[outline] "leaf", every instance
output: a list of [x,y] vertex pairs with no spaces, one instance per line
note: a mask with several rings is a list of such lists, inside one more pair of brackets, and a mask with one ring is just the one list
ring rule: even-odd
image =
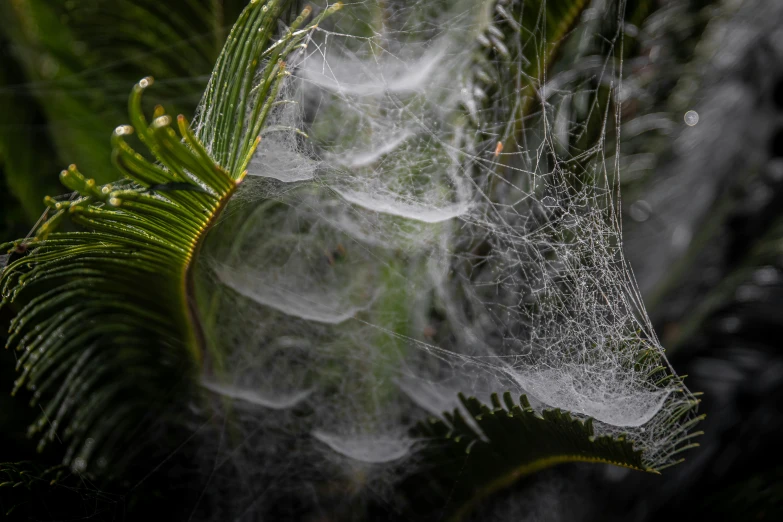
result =
[[[284,58],[296,48],[308,30],[298,30],[310,12],[306,10],[273,46],[278,19],[288,2],[251,2],[240,17],[215,68],[205,99],[206,110],[195,132],[181,114],[176,120],[179,136],[173,128],[174,120],[158,106],[149,124],[142,111],[142,93],[153,84],[151,77],[143,79],[133,88],[128,106],[132,126],[118,126],[112,138],[112,159],[125,179],[102,186],[84,176],[74,164],[60,174],[62,182],[72,193],[71,197],[47,198],[49,217],[38,229],[34,238],[0,246],[11,255],[0,279],[1,306],[14,302],[21,307],[11,326],[8,344],[21,352],[16,368],[23,371],[15,383],[14,394],[24,385],[35,393],[31,404],[42,402],[40,417],[28,434],[42,433],[39,449],[56,439],[70,442],[64,459],[76,472],[83,472],[95,455],[110,456],[121,448],[126,459],[134,453],[126,447],[134,433],[177,412],[191,396],[186,391],[202,361],[205,348],[199,320],[193,309],[192,269],[203,239],[242,180],[268,112],[286,75]],[[134,131],[158,162],[149,162],[125,141]],[[74,232],[58,230],[65,219],[82,229]],[[325,11],[311,23],[315,24],[333,9]],[[260,86],[254,82],[261,63]]]
[[432,418],[428,422],[420,423],[413,431],[427,442],[421,458],[427,463],[427,470],[407,482],[403,487],[408,494],[409,502],[419,511],[424,505],[440,513],[450,513],[449,520],[461,520],[486,498],[526,476],[548,467],[567,462],[606,463],[642,471],[657,472],[644,465],[641,450],[635,449],[633,443],[621,437],[595,436],[591,419],[581,420],[572,418],[569,413],[558,409],[544,410],[540,414],[532,409],[524,394],[516,404],[508,392],[503,395],[503,405],[495,393],[492,397],[492,409],[473,397],[467,398],[460,393],[460,400],[469,417],[465,417],[459,409],[445,415],[445,420]]

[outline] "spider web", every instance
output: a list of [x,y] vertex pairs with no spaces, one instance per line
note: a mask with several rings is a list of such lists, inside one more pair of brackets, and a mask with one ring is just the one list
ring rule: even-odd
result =
[[[265,484],[312,480],[339,470],[352,491],[370,485],[377,494],[393,483],[400,470],[415,471],[418,442],[407,434],[415,422],[458,406],[458,391],[486,401],[492,392],[526,393],[536,409],[557,407],[595,420],[596,434],[625,434],[642,451],[646,465],[659,469],[676,461],[697,403],[667,363],[623,254],[619,202],[619,126],[628,90],[623,87],[622,4],[595,2],[566,37],[549,40],[546,3],[539,4],[535,27],[522,27],[514,17],[516,1],[450,2],[352,2],[322,24],[287,68],[291,73],[249,169],[249,177],[225,219],[210,236],[204,271],[210,281],[211,340],[220,349],[201,380],[213,408],[224,413],[243,435],[235,445],[226,440],[232,429],[220,428],[216,462],[233,462],[247,481],[262,474]],[[255,509],[276,485],[249,494],[246,509]],[[569,45],[565,58],[550,68],[548,48]]]

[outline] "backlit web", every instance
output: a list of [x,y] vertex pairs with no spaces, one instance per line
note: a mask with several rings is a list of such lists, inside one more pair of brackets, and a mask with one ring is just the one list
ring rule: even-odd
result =
[[[696,402],[667,364],[623,255],[618,191],[619,125],[624,100],[622,2],[595,2],[561,34],[554,34],[547,3],[504,1],[365,1],[346,3],[342,10],[322,23],[289,65],[290,75],[230,216],[211,234],[206,271],[214,282],[212,338],[224,354],[202,380],[217,409],[230,414],[243,434],[230,443],[232,429],[221,434],[219,454],[246,464],[263,459],[266,477],[315,476],[335,466],[361,483],[389,484],[386,463],[410,462],[415,470],[417,442],[408,433],[414,422],[458,406],[458,391],[487,401],[490,393],[527,394],[535,409],[555,407],[595,419],[596,434],[627,434],[644,453],[645,464],[656,468],[675,462]],[[310,471],[293,470],[306,460]]]

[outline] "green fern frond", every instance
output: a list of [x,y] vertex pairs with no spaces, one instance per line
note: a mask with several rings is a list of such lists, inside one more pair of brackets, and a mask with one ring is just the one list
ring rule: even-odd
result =
[[445,420],[434,418],[419,424],[414,430],[414,434],[428,442],[423,456],[426,462],[436,464],[413,478],[404,486],[417,510],[428,503],[434,511],[451,514],[448,520],[461,520],[489,496],[513,484],[524,477],[551,466],[569,462],[583,462],[611,464],[636,470],[658,473],[644,464],[641,450],[635,449],[633,443],[620,436],[594,436],[592,419],[582,420],[572,418],[569,413],[556,409],[535,412],[523,394],[517,404],[507,391],[501,401],[497,394],[492,394],[492,408],[473,397],[467,398],[460,393],[461,404],[469,415],[467,419],[459,409],[444,414]]
[[[95,455],[104,455],[121,446],[141,425],[175,412],[202,362],[205,346],[193,299],[192,269],[202,241],[241,182],[267,116],[286,74],[284,59],[299,45],[309,29],[299,30],[309,13],[306,9],[279,41],[272,43],[280,13],[287,7],[287,1],[262,3],[252,0],[234,27],[213,74],[204,102],[206,109],[195,132],[181,114],[176,121],[158,106],[150,124],[142,112],[141,97],[153,80],[146,77],[133,88],[129,104],[130,126],[118,126],[112,137],[113,159],[124,180],[100,186],[72,165],[61,173],[61,182],[73,192],[70,197],[46,199],[51,217],[38,228],[33,238],[0,246],[12,255],[0,278],[1,306],[16,302],[21,307],[12,323],[7,346],[22,352],[16,365],[21,371],[13,393],[25,386],[34,392],[31,404],[42,403],[40,419],[30,427],[29,434],[42,433],[39,449],[56,438],[70,441],[64,461],[81,472]],[[125,140],[134,131],[158,161],[150,163]],[[62,228],[66,219],[78,227],[77,232]],[[261,84],[254,81],[261,66]],[[309,27],[331,11],[326,9]]]

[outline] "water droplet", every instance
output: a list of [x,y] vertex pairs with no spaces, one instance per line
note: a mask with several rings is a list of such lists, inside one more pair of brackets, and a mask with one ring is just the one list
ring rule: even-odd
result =
[[74,460],[74,461],[72,465],[72,469],[75,473],[79,473],[83,472],[86,468],[86,461],[83,457],[79,457]]
[[692,233],[689,227],[682,225],[678,225],[675,229],[672,234],[671,241],[672,246],[677,250],[683,250],[689,246],[691,242],[692,237]]
[[763,286],[775,284],[779,278],[778,271],[772,266],[766,266],[761,268],[760,268],[754,273],[753,278],[754,282],[759,285]]
[[654,45],[650,50],[649,56],[650,62],[655,63],[658,59],[660,57],[661,51],[661,46],[659,45]]
[[695,126],[699,121],[699,115],[695,110],[690,110],[685,113],[684,118],[686,125],[691,126]]
[[745,284],[738,287],[735,293],[736,299],[741,302],[747,302],[758,301],[762,299],[764,295],[764,289],[749,284]]
[[162,115],[164,116],[160,116],[154,120],[153,119],[153,124],[157,127],[161,127],[165,126],[170,125],[171,121],[171,117],[167,115]]
[[644,222],[648,220],[652,214],[652,210],[650,205],[647,201],[643,200],[638,200],[631,205],[629,209],[629,213],[631,218],[635,221],[640,222]]
[[564,227],[569,228],[569,229],[575,227],[577,224],[577,217],[572,214],[567,213],[562,216],[561,221],[562,222]]
[[736,333],[739,329],[741,325],[741,321],[738,317],[734,316],[724,318],[719,325],[722,330],[727,333]]

